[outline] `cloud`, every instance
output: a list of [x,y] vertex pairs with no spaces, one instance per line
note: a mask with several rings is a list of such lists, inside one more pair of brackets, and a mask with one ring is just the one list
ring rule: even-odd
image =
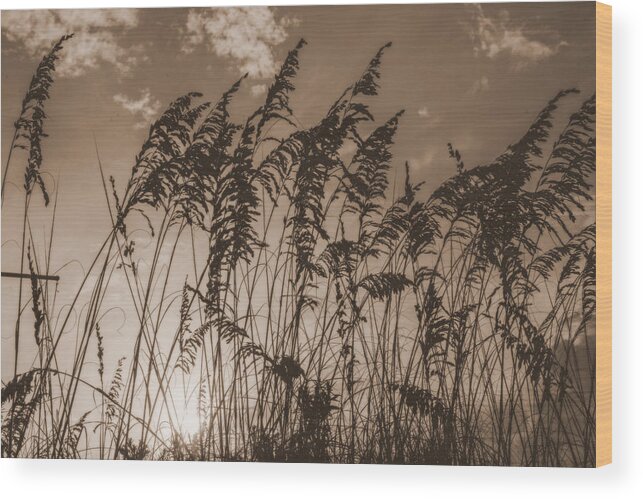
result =
[[286,17],[276,19],[273,10],[267,7],[241,7],[237,8],[220,8],[201,10],[193,9],[189,11],[186,24],[183,30],[182,50],[188,54],[201,46],[221,57],[227,59],[238,68],[241,74],[247,73],[254,78],[268,78],[273,76],[277,69],[272,47],[284,42],[288,38],[287,27],[298,24],[298,19]]
[[519,69],[532,62],[542,61],[556,54],[561,47],[568,44],[562,40],[556,44],[549,44],[529,38],[525,33],[522,26],[515,25],[511,20],[508,11],[502,11],[498,17],[494,19],[485,15],[481,6],[479,4],[474,11],[474,17],[470,32],[471,37],[474,43],[474,53],[493,59],[502,54],[508,55],[516,61],[515,67]]
[[344,158],[349,159],[353,157],[357,151],[358,148],[356,143],[352,140],[348,140],[343,143],[339,150],[339,154]]
[[467,92],[468,95],[476,95],[489,89],[489,81],[487,76],[483,76],[475,81],[474,82]]
[[417,112],[419,117],[423,119],[428,127],[432,128],[438,125],[441,121],[440,117],[435,114],[430,112],[426,106],[422,106],[424,107],[419,108]]
[[113,97],[114,101],[120,105],[131,114],[140,119],[135,126],[137,128],[146,128],[158,116],[161,109],[161,102],[153,97],[149,89],[147,88],[142,90],[139,98],[131,98],[123,94],[118,94]]
[[430,147],[424,151],[421,157],[417,158],[412,158],[409,160],[409,164],[412,170],[415,171],[423,170],[429,168],[432,164],[435,158],[437,152],[434,147]]
[[66,42],[56,69],[57,74],[69,77],[82,75],[88,70],[104,64],[113,65],[120,73],[127,73],[141,58],[140,47],[122,47],[115,36],[115,31],[130,30],[138,26],[138,11],[134,9],[110,9],[108,10],[39,10],[5,11],[2,16],[2,34],[7,41],[19,44],[32,57],[42,57],[60,37],[73,32],[75,37]]
[[265,84],[257,84],[252,86],[251,86],[250,90],[252,96],[257,97],[265,93],[267,89],[267,85]]

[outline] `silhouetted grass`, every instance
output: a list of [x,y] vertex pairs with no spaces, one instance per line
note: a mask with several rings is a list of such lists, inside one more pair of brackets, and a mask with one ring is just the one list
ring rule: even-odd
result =
[[[216,103],[203,102],[201,94],[190,93],[176,99],[151,127],[123,191],[100,171],[112,226],[70,303],[61,308],[36,275],[40,264],[33,249],[38,243],[26,229],[22,242],[31,275],[31,298],[37,359],[31,369],[2,384],[2,456],[147,459],[410,463],[475,465],[592,466],[595,458],[594,339],[591,331],[595,307],[595,226],[580,227],[575,217],[593,200],[595,98],[586,100],[554,142],[549,139],[558,103],[575,90],[562,91],[546,105],[523,136],[491,163],[468,168],[457,149],[448,143],[455,174],[423,199],[407,168],[403,189],[388,185],[394,161],[390,150],[403,119],[403,110],[380,123],[370,112],[368,102],[377,97],[380,68],[388,43],[377,52],[357,81],[347,87],[315,126],[301,128],[290,107],[303,39],[288,55],[261,105],[243,124],[233,123],[228,108],[245,78],[233,84]],[[44,88],[27,129],[18,122],[16,137],[31,144],[25,186],[25,228],[32,188],[37,183],[49,201],[39,172],[44,103],[63,38],[51,51],[34,77],[32,88]],[[133,337],[127,348],[107,341],[111,324],[104,322],[104,298],[113,292],[128,300],[134,315],[126,318]],[[78,314],[79,322],[69,357],[60,355],[63,333]],[[146,227],[150,246],[140,258],[132,228]],[[18,301],[14,357],[20,356],[20,318],[27,312]],[[110,376],[105,358],[110,348],[118,348],[118,362]],[[196,430],[181,427],[186,412],[199,420]],[[190,276],[177,269],[177,260],[190,261]],[[81,392],[91,396],[95,406],[78,401]],[[357,149],[347,158],[349,143]],[[89,292],[89,303],[78,303]]]

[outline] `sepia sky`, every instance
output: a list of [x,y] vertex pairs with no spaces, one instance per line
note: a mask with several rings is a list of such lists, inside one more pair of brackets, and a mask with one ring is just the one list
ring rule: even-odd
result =
[[[285,53],[302,37],[310,43],[301,53],[301,68],[293,101],[296,118],[304,125],[314,124],[346,86],[357,78],[378,47],[389,41],[394,43],[383,59],[381,95],[372,105],[380,123],[400,109],[405,109],[395,152],[398,163],[409,159],[418,178],[429,179],[445,167],[447,141],[460,149],[467,163],[476,164],[490,160],[523,130],[541,107],[561,88],[576,86],[586,95],[594,91],[594,3],[484,4],[293,7],[284,8],[4,11],[2,20],[2,141],[7,146],[30,75],[40,58],[60,35],[74,31],[76,37],[66,44],[48,110],[45,170],[79,186],[87,170],[95,174],[94,135],[111,174],[127,170],[151,123],[173,98],[195,89],[215,100],[238,76],[249,72],[249,79],[234,104],[239,119],[258,106]],[[18,167],[10,179],[20,183]],[[93,186],[84,184],[83,191],[89,195]]]
[[[238,123],[261,104],[268,84],[289,49],[302,37],[309,43],[300,54],[301,66],[291,104],[297,120],[304,126],[314,125],[349,84],[357,79],[374,53],[386,42],[394,43],[383,58],[380,95],[370,103],[378,124],[385,121],[400,109],[405,109],[393,151],[398,180],[405,161],[409,160],[413,181],[426,181],[427,192],[456,171],[445,146],[450,141],[460,150],[467,168],[490,161],[520,136],[546,102],[563,88],[578,87],[582,95],[572,98],[558,116],[563,124],[572,110],[594,91],[594,2],[560,3],[340,6],[278,8],[4,11],[2,17],[2,164],[4,169],[15,120],[34,68],[56,39],[68,32],[76,36],[65,45],[47,110],[43,171],[50,186],[59,183],[55,243],[69,252],[58,252],[53,267],[85,268],[102,242],[110,224],[96,159],[95,139],[106,175],[113,175],[122,190],[149,125],[174,98],[189,91],[201,91],[207,100],[216,100],[242,73],[250,74],[230,108]],[[12,161],[2,214],[2,270],[15,270],[19,258],[23,191],[24,157],[17,153]],[[41,210],[42,228],[36,224],[42,198],[34,196],[34,237],[43,241],[52,211]],[[12,335],[12,318],[2,313],[3,347]],[[11,284],[3,280],[3,309],[12,310]]]

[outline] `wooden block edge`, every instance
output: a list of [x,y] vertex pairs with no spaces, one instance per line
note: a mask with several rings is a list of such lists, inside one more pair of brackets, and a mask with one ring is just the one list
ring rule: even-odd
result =
[[596,134],[597,138],[596,151],[596,225],[597,232],[596,337],[596,467],[612,463],[612,295],[611,291],[612,277],[612,213],[612,30],[612,6],[596,2],[596,86],[597,108]]

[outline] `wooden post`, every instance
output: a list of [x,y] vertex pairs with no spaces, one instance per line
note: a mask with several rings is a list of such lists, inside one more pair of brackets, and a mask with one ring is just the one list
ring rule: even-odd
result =
[[[23,279],[31,279],[32,274],[21,273],[9,272],[1,272],[1,277],[5,277]],[[60,277],[55,275],[51,275],[33,274],[38,280],[44,280],[59,281]]]

